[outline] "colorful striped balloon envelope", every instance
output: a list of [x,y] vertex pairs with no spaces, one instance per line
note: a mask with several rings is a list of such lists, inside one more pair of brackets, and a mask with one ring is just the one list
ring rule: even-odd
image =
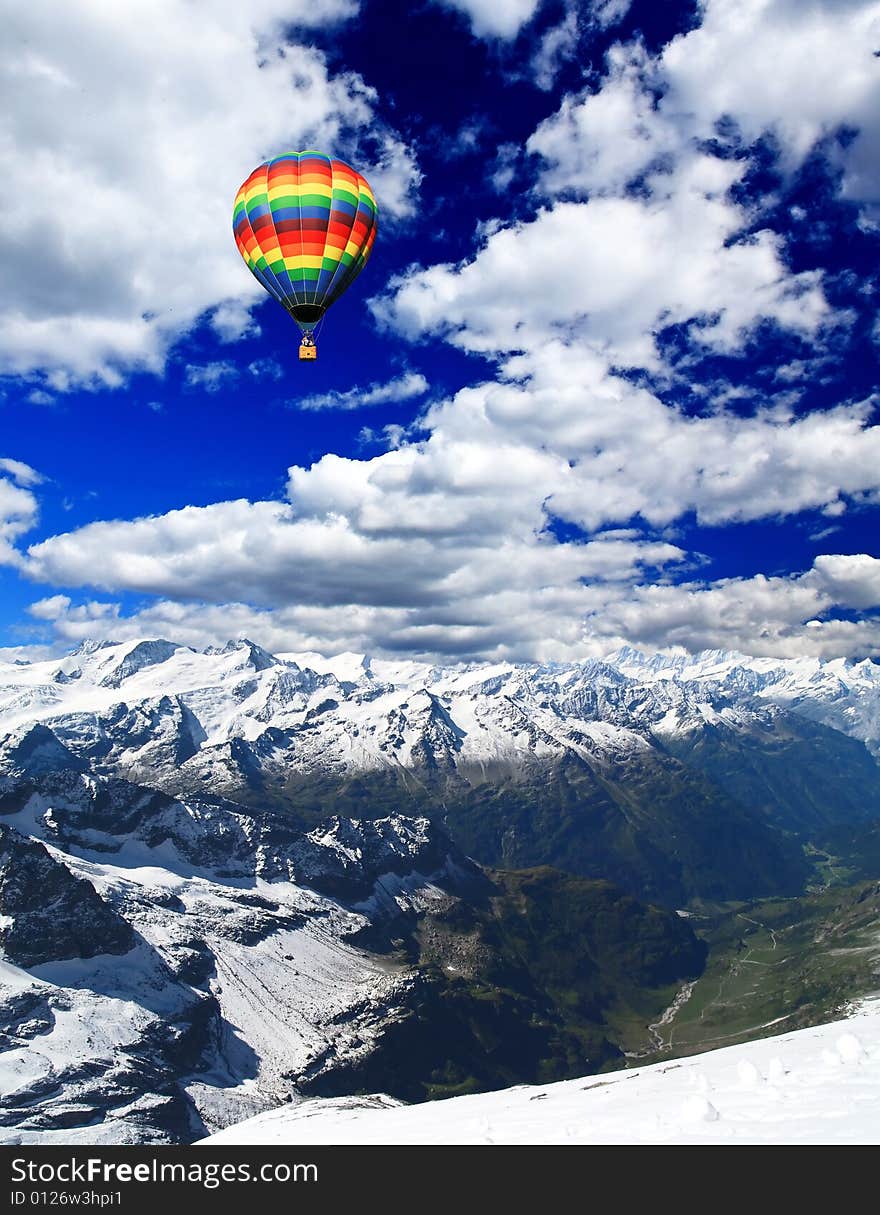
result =
[[366,264],[376,236],[377,210],[372,190],[363,176],[344,162],[313,150],[282,154],[258,166],[243,183],[236,196],[233,215],[233,232],[241,257],[264,288],[288,311],[303,333],[305,342],[312,343],[312,332],[333,302],[350,286]]

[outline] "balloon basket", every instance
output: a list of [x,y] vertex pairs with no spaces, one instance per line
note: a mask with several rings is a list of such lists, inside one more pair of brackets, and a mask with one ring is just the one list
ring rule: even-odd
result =
[[311,345],[301,345],[299,348],[299,359],[302,361],[316,360],[317,356],[317,347],[313,344]]

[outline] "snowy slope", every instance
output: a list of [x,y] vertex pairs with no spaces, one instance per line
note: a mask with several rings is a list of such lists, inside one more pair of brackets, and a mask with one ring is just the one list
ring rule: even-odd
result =
[[524,1144],[880,1144],[880,1007],[874,1002],[844,1021],[671,1062],[547,1086],[525,1087],[405,1107],[383,1097],[312,1100],[263,1114],[209,1137],[207,1144],[297,1145],[322,1144]]
[[[431,875],[443,881],[450,861],[449,842],[424,819],[391,818],[363,823],[336,817],[305,833],[229,804],[179,802],[148,789],[65,770],[32,777],[18,785],[7,778],[0,834],[0,1143],[139,1143],[184,1141],[290,1098],[301,1078],[355,1063],[372,1050],[376,1036],[404,999],[411,979],[407,967],[356,947],[351,938],[382,915],[384,905],[406,906],[432,897]],[[467,863],[457,855],[455,872],[467,876]]]

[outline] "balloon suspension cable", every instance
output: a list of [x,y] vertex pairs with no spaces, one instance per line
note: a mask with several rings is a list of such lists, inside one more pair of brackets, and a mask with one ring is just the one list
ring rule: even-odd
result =
[[314,326],[300,326],[302,335],[299,350],[299,360],[304,361],[315,360],[317,357],[317,352],[316,337],[324,318],[322,317],[320,321]]

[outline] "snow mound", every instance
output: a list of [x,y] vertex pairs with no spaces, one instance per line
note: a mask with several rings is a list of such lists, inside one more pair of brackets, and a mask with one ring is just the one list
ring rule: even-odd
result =
[[212,1144],[441,1144],[804,1144],[875,1144],[880,1142],[880,1001],[873,1001],[847,1020],[687,1058],[575,1081],[513,1089],[410,1106],[394,1106],[377,1096],[339,1101],[311,1100],[266,1113],[226,1129],[202,1142]]

